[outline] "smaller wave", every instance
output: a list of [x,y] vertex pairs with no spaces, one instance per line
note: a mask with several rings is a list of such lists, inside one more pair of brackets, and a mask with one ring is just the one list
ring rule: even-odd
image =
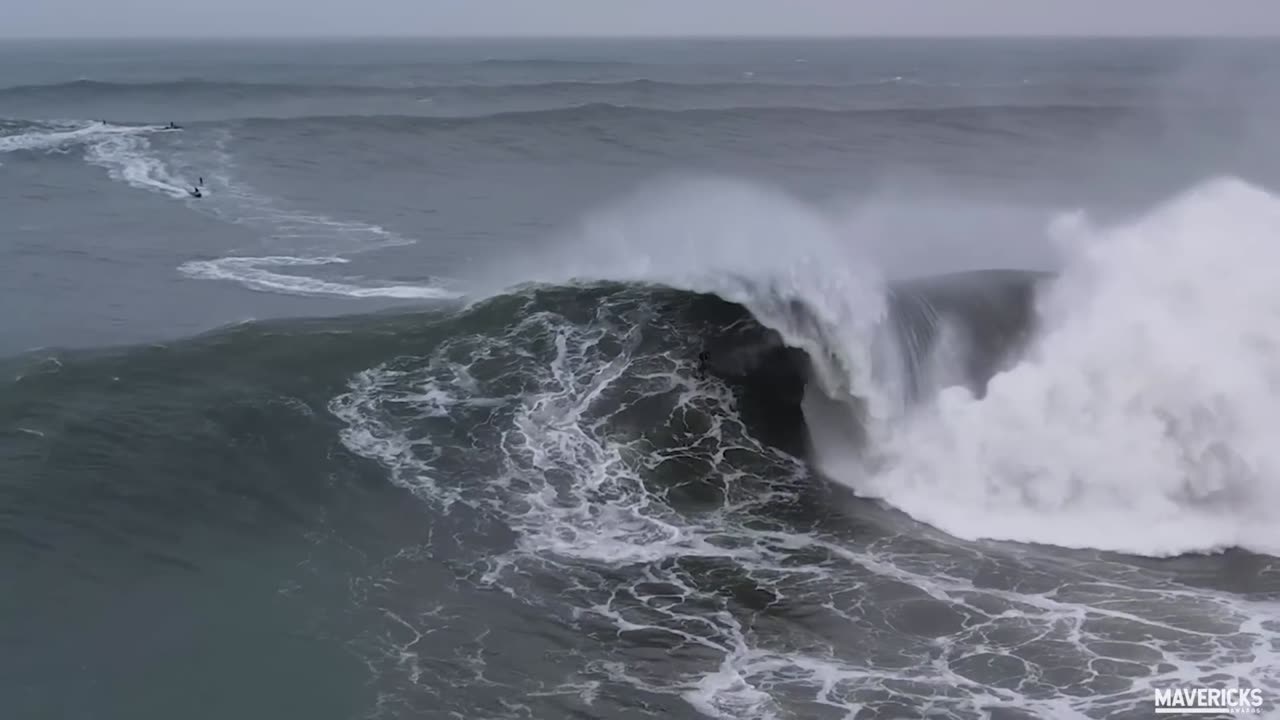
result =
[[365,286],[329,281],[311,277],[276,273],[266,268],[318,266],[349,263],[348,259],[337,257],[312,257],[270,256],[266,257],[228,257],[211,260],[190,261],[180,266],[179,271],[190,278],[234,281],[255,291],[312,296],[333,296],[354,298],[453,299],[460,297],[458,293],[438,287],[409,285]]

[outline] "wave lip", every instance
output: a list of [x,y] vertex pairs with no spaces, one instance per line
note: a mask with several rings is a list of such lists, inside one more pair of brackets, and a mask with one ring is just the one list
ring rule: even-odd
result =
[[[562,247],[537,259],[538,267],[523,266],[519,280],[552,283],[609,281],[636,282],[714,295],[747,308],[760,322],[778,332],[789,345],[804,350],[814,362],[814,376],[830,393],[846,396],[852,393],[872,400],[874,411],[883,409],[874,382],[876,339],[886,310],[881,276],[862,258],[860,246],[842,241],[840,230],[811,208],[787,195],[720,178],[673,176],[586,218]],[[510,278],[498,287],[510,287]]]

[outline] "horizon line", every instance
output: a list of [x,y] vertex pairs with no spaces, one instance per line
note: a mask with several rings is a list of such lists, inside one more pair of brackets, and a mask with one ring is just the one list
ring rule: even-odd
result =
[[401,34],[379,33],[357,34],[226,34],[194,35],[172,34],[124,35],[44,35],[0,36],[0,42],[25,41],[235,41],[347,41],[354,40],[497,41],[533,40],[552,41],[632,40],[982,40],[1280,40],[1280,33],[1250,34],[1171,34],[1095,33],[1027,33],[962,34],[898,33],[864,34],[698,34],[619,33],[575,34]]

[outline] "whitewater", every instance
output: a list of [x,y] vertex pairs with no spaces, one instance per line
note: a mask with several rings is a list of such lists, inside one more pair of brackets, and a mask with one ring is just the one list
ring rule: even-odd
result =
[[936,401],[895,427],[883,429],[886,467],[860,477],[835,461],[825,468],[844,481],[958,537],[999,539],[1162,556],[1239,547],[1270,554],[1280,553],[1280,530],[1270,515],[1280,498],[1280,453],[1269,437],[1280,402],[1280,293],[1268,268],[1280,241],[1280,198],[1234,178],[1208,181],[1132,221],[1099,228],[1078,217],[1065,218],[1053,228],[1065,259],[1062,272],[1038,304],[1041,327],[1033,345],[1013,367],[992,379],[984,398],[961,389],[942,388]]

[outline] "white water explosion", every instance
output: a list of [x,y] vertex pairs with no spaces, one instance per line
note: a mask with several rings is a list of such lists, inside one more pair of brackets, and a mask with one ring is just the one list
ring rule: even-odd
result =
[[1273,515],[1280,499],[1280,447],[1273,434],[1280,417],[1280,291],[1271,261],[1280,253],[1280,199],[1240,181],[1216,179],[1133,221],[1111,228],[1093,228],[1078,218],[1054,228],[1068,260],[1064,271],[1038,304],[1043,326],[1032,348],[1016,367],[993,378],[984,399],[952,386],[902,424],[884,430],[884,468],[868,474],[835,448],[823,447],[819,457],[826,473],[958,537],[1022,541],[1161,556],[1239,546],[1266,553],[1280,553],[1280,528]]

